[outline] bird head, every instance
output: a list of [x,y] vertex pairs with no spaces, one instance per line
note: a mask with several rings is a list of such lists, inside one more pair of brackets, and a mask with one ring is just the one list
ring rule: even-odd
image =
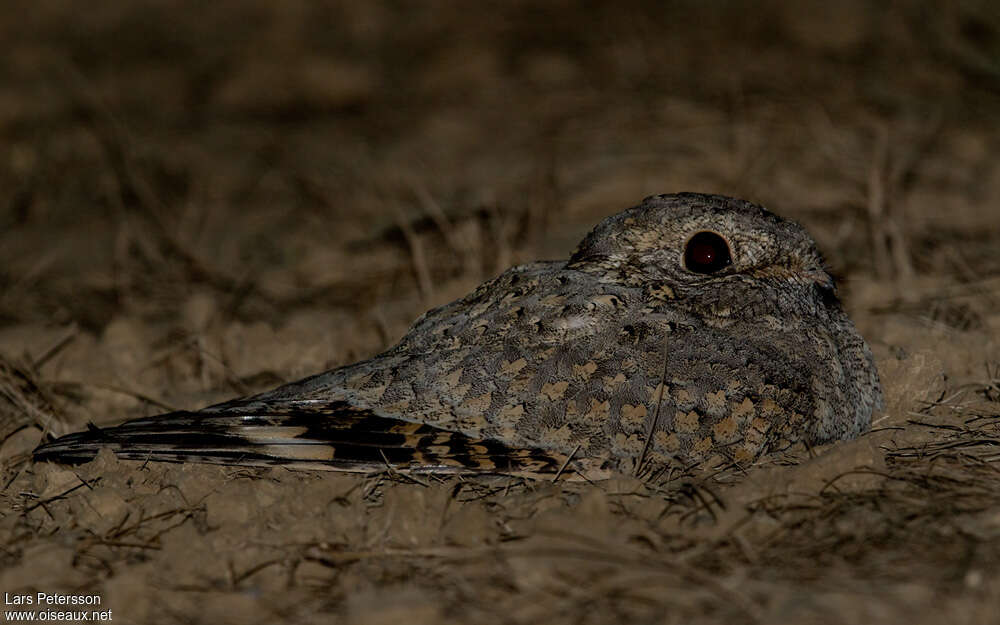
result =
[[704,316],[719,313],[730,315],[732,306],[744,305],[755,313],[766,314],[767,302],[781,308],[798,303],[808,308],[838,307],[834,283],[813,240],[803,227],[750,202],[716,195],[682,193],[648,197],[639,205],[608,218],[596,226],[580,244],[570,260],[569,267],[600,274],[602,280],[637,286],[657,285],[680,305],[694,309]]

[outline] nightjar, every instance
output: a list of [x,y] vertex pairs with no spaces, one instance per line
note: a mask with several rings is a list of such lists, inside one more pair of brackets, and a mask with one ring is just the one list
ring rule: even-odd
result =
[[666,468],[748,463],[799,442],[811,445],[856,437],[869,428],[873,412],[882,408],[882,394],[871,351],[839,304],[833,282],[811,236],[800,226],[750,202],[714,195],[685,193],[653,196],[595,226],[568,260],[539,262],[513,267],[463,298],[422,315],[398,344],[377,356],[259,394],[191,412],[184,411],[128,421],[119,426],[71,434],[41,445],[35,459],[77,463],[91,459],[105,446],[124,459],[264,465],[365,472],[393,468],[404,472],[479,473],[597,479],[617,473],[649,474]]

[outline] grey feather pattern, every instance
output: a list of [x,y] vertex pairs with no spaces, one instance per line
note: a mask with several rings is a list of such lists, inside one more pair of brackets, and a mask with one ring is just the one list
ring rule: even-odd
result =
[[[654,197],[597,225],[568,261],[539,262],[512,268],[461,299],[424,314],[396,346],[378,356],[255,396],[206,409],[131,422],[103,433],[113,437],[101,442],[86,433],[39,448],[38,458],[74,459],[85,438],[90,450],[109,445],[122,457],[162,459],[225,461],[238,464],[302,463],[341,470],[374,470],[379,464],[360,452],[358,434],[397,424],[401,431],[415,428],[394,447],[374,444],[384,462],[407,470],[496,472],[541,475],[567,469],[587,477],[701,463],[747,463],[798,442],[817,443],[854,437],[868,428],[873,411],[881,408],[881,392],[871,352],[840,306],[819,252],[804,229],[753,204],[720,196],[679,194]],[[687,247],[698,233],[708,233],[727,262],[704,268],[690,267]],[[205,440],[201,453],[193,452],[200,435]]]

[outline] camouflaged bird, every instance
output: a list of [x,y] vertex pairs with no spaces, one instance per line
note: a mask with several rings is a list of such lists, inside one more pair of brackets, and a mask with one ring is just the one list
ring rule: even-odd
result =
[[88,461],[104,446],[123,458],[370,471],[391,467],[405,471],[493,473],[590,479],[706,463],[746,463],[799,442],[815,444],[856,437],[869,428],[873,412],[882,408],[881,390],[871,352],[843,310],[814,241],[802,227],[749,202],[720,196],[686,193],[648,197],[641,204],[604,220],[587,235],[568,261],[537,262],[514,267],[459,300],[425,313],[396,346],[369,360],[338,368],[252,397],[234,400],[195,412],[176,412],[59,438],[35,450],[37,460]]

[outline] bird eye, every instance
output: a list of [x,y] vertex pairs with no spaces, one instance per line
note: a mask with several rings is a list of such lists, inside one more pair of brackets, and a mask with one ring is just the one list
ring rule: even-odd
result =
[[713,232],[704,231],[696,234],[687,242],[684,255],[684,263],[686,268],[693,272],[705,274],[712,274],[731,264],[732,260],[728,244],[724,238],[718,234]]

